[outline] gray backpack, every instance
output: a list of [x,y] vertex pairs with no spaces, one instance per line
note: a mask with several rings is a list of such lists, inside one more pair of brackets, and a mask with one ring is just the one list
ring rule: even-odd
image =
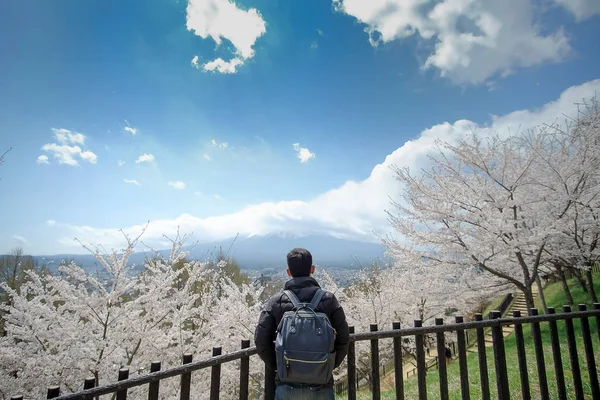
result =
[[335,332],[326,314],[315,311],[325,292],[319,288],[310,303],[301,303],[292,291],[286,289],[284,292],[294,305],[294,310],[285,312],[277,330],[275,345],[277,365],[277,374],[280,381],[286,384],[296,384],[319,385],[327,384],[332,378],[335,361]]

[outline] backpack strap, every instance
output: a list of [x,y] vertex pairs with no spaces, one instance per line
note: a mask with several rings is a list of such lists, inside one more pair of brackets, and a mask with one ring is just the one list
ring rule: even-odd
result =
[[316,292],[311,301],[310,306],[315,311],[320,302],[322,298],[325,294],[326,293],[323,289],[319,288]]
[[296,295],[290,290],[284,290],[284,294],[289,298],[295,308],[299,307],[301,304],[301,303]]

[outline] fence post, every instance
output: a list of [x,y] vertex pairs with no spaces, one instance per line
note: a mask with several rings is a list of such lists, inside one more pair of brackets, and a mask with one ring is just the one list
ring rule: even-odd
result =
[[[497,387],[499,400],[508,400],[510,397],[507,373],[507,370],[505,354],[503,333],[502,326],[498,323],[491,328],[495,363]],[[490,311],[490,319],[499,319],[502,314],[498,311]]]
[[[477,346],[479,366],[481,391],[482,395],[482,400],[490,400],[489,387],[489,381],[487,365],[487,360],[485,342],[485,333],[483,328],[476,328],[476,334]],[[474,314],[474,321],[482,321],[483,317],[481,313]]]
[[[552,349],[557,387],[558,396],[559,400],[565,400],[567,399],[562,361],[559,338],[558,336],[557,321],[549,321],[549,325]],[[552,307],[547,307],[547,314],[555,314],[555,309]]]
[[[355,346],[355,341],[351,338],[348,346],[347,365],[348,392],[348,400],[356,400],[357,383],[356,376],[356,369]],[[356,332],[354,326],[349,326],[349,334],[352,335]]]
[[[84,383],[83,390],[94,388],[96,384],[96,380],[95,377],[88,377],[90,378],[85,378]],[[93,398],[94,397],[89,395],[84,397],[87,399],[92,400]]]
[[265,364],[265,380],[264,384],[265,388],[264,393],[264,400],[270,400],[274,398],[275,394],[275,370],[272,369]]
[[[379,354],[378,339],[373,339],[370,341],[371,347],[371,373],[372,395],[372,400],[380,400],[380,386],[379,363]],[[370,324],[370,332],[375,332],[379,329],[377,324]]]
[[[123,368],[119,370],[118,377],[118,381],[127,380],[129,376],[129,369],[125,368]],[[116,392],[116,399],[119,400],[126,400],[127,396],[127,389],[122,389]]]
[[[158,400],[159,396],[159,388],[160,382],[161,381],[157,380],[149,383],[148,398],[148,400]],[[152,362],[150,368],[150,373],[157,372],[161,370],[161,362]]]
[[[576,399],[583,399],[584,397],[581,375],[579,364],[579,360],[577,350],[573,323],[572,319],[568,318],[565,321],[570,359],[571,369],[572,373]],[[570,313],[572,308],[568,305],[564,305],[562,310],[566,313]]]
[[[403,367],[402,354],[401,337],[394,337],[393,341],[394,363],[395,391],[396,389],[396,400],[404,400],[404,388]],[[392,326],[393,330],[400,330],[401,328],[400,322],[393,322]]]
[[[587,317],[580,317],[582,337],[584,344],[586,359],[592,392],[592,398],[596,399],[600,399],[600,390],[597,371],[590,331],[589,322]],[[579,304],[578,307],[579,311],[586,311],[586,304]]]
[[[549,394],[547,380],[546,369],[544,357],[543,347],[539,322],[531,322],[531,333],[533,338],[535,351],[538,375],[539,380],[540,392],[540,398],[543,400],[549,399]],[[529,316],[537,316],[539,311],[535,308],[529,308]]]
[[[457,329],[457,335],[459,363],[461,386],[461,391],[462,399],[469,399],[470,397],[468,377],[468,368],[467,364],[466,353],[465,334],[464,329]],[[463,324],[463,316],[456,316],[454,321],[458,324]]]
[[47,390],[47,399],[50,399],[55,398],[60,396],[60,387],[58,386],[49,386]]
[[[180,400],[189,400],[190,396],[191,376],[191,372],[186,372],[181,374],[180,382],[181,386],[180,396]],[[188,353],[183,355],[182,360],[182,364],[187,364],[191,363],[193,359],[193,355]]]
[[[424,339],[423,334],[415,334],[416,356],[417,366],[418,386],[419,396],[419,400],[427,400],[426,373],[425,357],[424,346]],[[422,327],[422,320],[414,320],[414,327],[417,328]]]
[[[600,315],[597,315],[595,318],[597,333],[600,342]],[[594,303],[593,306],[594,310],[600,310],[600,303]]]
[[[521,322],[515,322],[514,326],[515,332],[515,339],[517,348],[517,352],[519,369],[521,385],[521,391],[523,400],[530,400],[531,398],[529,380],[528,376],[527,361],[524,342],[523,329]],[[513,318],[520,318],[521,314],[519,310],[513,310]]]
[[[240,359],[240,387],[239,400],[248,400],[249,392],[249,356],[245,356]],[[241,340],[241,349],[246,349],[250,347],[250,340]]]
[[[221,368],[221,364],[218,364],[211,367],[211,377],[210,396],[210,400],[219,400],[220,390],[220,382]],[[221,355],[222,351],[222,347],[213,347],[212,352],[212,356],[215,357]]]
[[[440,395],[440,400],[449,400],[448,386],[446,365],[445,346],[445,341],[444,332],[437,332],[436,335],[437,348],[438,368],[439,379]],[[435,318],[435,325],[439,326],[443,325],[443,318]]]
[[21,395],[14,395],[16,396],[11,396],[11,400],[23,400],[23,396]]

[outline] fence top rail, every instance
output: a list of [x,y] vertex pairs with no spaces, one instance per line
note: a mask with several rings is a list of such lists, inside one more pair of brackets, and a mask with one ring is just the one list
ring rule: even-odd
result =
[[350,338],[351,341],[357,341],[378,339],[395,338],[405,336],[413,336],[419,334],[428,334],[442,332],[501,326],[528,323],[542,322],[573,319],[587,317],[600,317],[600,308],[595,310],[577,311],[562,313],[548,314],[529,316],[500,318],[478,321],[474,321],[441,325],[437,325],[418,327],[403,328],[398,330],[384,330],[369,332],[363,332],[352,334]]
[[256,346],[248,348],[198,361],[173,367],[169,369],[155,372],[100,386],[75,393],[67,394],[54,398],[60,400],[88,399],[96,396],[114,393],[120,390],[131,388],[172,377],[237,360],[257,354]]
[[[350,335],[350,340],[355,341],[394,338],[405,336],[411,336],[419,334],[425,334],[500,326],[517,324],[542,322],[590,317],[600,317],[600,309],[568,312],[511,318],[501,318],[449,324],[407,328],[356,333]],[[101,395],[109,394],[121,390],[135,387],[168,378],[237,360],[257,354],[256,346],[222,355],[173,367],[169,369],[139,376],[74,393],[62,395],[55,399],[60,400],[86,399]]]

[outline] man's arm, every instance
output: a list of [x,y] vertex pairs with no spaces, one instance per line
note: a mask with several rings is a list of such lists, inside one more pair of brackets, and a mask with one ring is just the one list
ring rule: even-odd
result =
[[256,327],[254,340],[257,348],[257,352],[260,358],[264,361],[267,366],[273,370],[276,370],[276,360],[274,344],[276,333],[276,320],[272,313],[272,298],[266,304],[259,317],[259,321]]
[[334,309],[330,319],[332,326],[336,331],[335,350],[336,352],[335,369],[342,363],[348,352],[349,336],[349,331],[348,326],[343,308],[339,304],[334,295],[333,298]]

